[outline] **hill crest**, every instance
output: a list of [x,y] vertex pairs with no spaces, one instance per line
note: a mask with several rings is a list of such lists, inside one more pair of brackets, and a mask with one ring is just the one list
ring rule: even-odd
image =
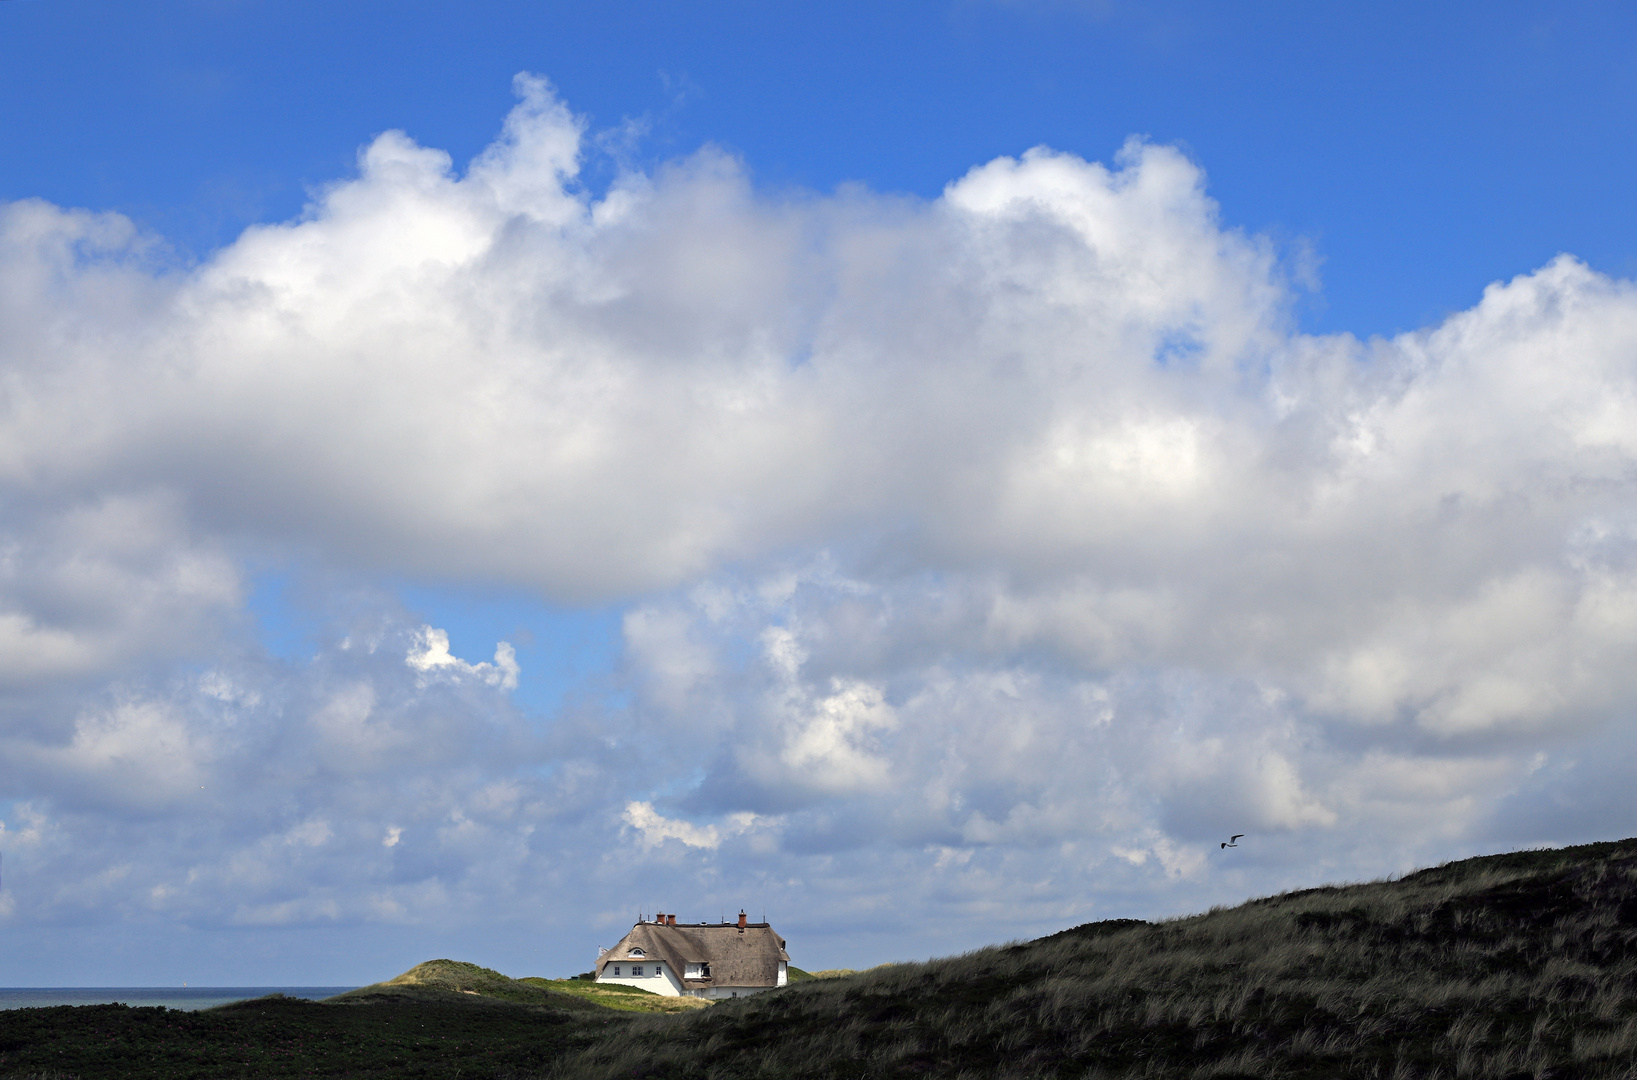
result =
[[1234,1077],[1486,1077],[1546,1080],[1637,1076],[1637,839],[1472,858],[1382,881],[1306,889],[1156,923],[1122,920],[1086,924],[1030,942],[984,948],[955,958],[887,966],[842,979],[810,981],[678,1019],[636,1021],[626,1032],[561,1061],[547,1076],[564,1078],[685,1077],[707,1080],[817,1080],[845,1075],[1014,1078],[1143,1076],[1227,1080]]

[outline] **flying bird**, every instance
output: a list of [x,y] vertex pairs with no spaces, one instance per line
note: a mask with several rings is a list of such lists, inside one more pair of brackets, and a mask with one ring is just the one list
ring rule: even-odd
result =
[[1235,834],[1230,837],[1230,842],[1225,842],[1220,845],[1222,849],[1233,847],[1237,847],[1237,840],[1247,834]]

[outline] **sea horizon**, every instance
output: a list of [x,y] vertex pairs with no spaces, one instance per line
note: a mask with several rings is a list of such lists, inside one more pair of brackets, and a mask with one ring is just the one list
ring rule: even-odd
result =
[[0,987],[0,1010],[110,1004],[123,1004],[135,1007],[160,1007],[189,1011],[205,1009],[277,993],[290,997],[318,1000],[356,989],[356,986],[264,986],[260,987],[198,986],[172,986],[137,987]]

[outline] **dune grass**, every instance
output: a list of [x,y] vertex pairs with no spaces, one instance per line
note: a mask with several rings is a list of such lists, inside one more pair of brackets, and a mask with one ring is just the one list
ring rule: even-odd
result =
[[570,1010],[472,995],[432,987],[408,986],[401,992],[325,1003],[273,996],[197,1012],[119,1005],[66,1006],[0,1011],[0,1077],[4,1080],[223,1080],[227,1078],[332,1078],[350,1080],[442,1080],[537,1074],[545,1065],[623,1025],[627,1015],[584,1006]]
[[540,987],[471,963],[434,959],[391,979],[318,1002],[273,995],[196,1012],[108,1005],[0,1011],[0,1080],[215,1080],[222,1077],[326,1077],[383,1080],[402,1078],[490,1077],[535,1072],[558,1056],[617,1031],[632,1015],[556,989],[554,980]]
[[664,1013],[685,1012],[709,1007],[711,1002],[693,997],[666,996],[636,987],[574,979],[548,979],[533,977],[526,977],[518,981],[532,987],[536,987],[572,997],[603,1008],[627,1012]]
[[[789,968],[791,983],[808,979],[825,979],[844,978],[859,974],[861,970],[844,968],[840,969],[825,969],[814,972],[800,972],[798,978],[798,970],[794,968]],[[893,966],[890,962],[865,970],[876,970],[883,967]]]
[[668,1015],[609,1004],[678,1002],[638,989],[570,980],[514,979],[474,965],[432,960],[392,980],[319,1003],[269,997],[196,1014],[116,1005],[0,1011],[0,1080],[64,1080],[233,1077],[412,1077],[495,1080],[850,1080],[854,1078],[1234,1080],[1247,1077],[1380,1080],[1598,1080],[1637,1076],[1637,840],[1467,860],[1390,881],[1307,890],[1154,924],[1131,920],[1091,923],[1042,938],[925,963],[895,964],[854,972],[800,972],[785,989]]
[[556,989],[549,980],[518,980],[472,963],[440,959],[424,962],[387,981],[364,987],[327,999],[329,1003],[346,1004],[378,1003],[396,999],[430,1001],[445,1000],[447,995],[452,994],[574,1011],[583,1011],[588,1004],[582,996],[564,993]]
[[554,1078],[642,1077],[711,1080],[937,1076],[957,1078],[1142,1077],[1212,1078],[1621,1077],[1637,1075],[1637,841],[1466,860],[1394,881],[1302,891],[1152,925],[1128,921],[1086,925],[1033,942],[994,947],[930,963],[894,965],[835,979],[816,979],[685,1017],[637,1020],[620,1035],[562,1059],[541,1075]]

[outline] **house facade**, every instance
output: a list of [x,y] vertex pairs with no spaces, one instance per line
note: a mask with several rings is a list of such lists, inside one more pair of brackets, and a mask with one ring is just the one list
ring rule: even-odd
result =
[[785,941],[766,923],[749,923],[742,911],[737,922],[678,924],[675,915],[656,915],[653,921],[640,921],[611,949],[604,951],[597,961],[595,981],[633,986],[667,996],[691,996],[712,999],[741,997],[787,985],[789,960]]

